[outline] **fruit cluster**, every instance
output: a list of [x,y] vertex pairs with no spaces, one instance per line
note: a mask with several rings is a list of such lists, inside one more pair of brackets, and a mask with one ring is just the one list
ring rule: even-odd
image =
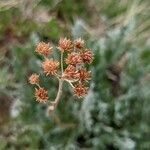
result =
[[[59,101],[62,94],[63,84],[64,81],[68,82],[71,86],[73,89],[74,95],[75,95],[80,98],[85,96],[87,93],[88,89],[87,84],[88,82],[91,78],[91,72],[86,70],[86,64],[88,64],[92,63],[93,59],[93,54],[91,50],[86,48],[85,45],[85,41],[80,38],[73,41],[69,39],[65,38],[61,38],[59,41],[57,49],[59,50],[60,54],[60,61],[49,58],[52,56],[53,48],[49,43],[41,42],[38,44],[35,51],[44,57],[44,62],[42,63],[42,67],[44,72],[46,76],[54,76],[58,78],[59,82],[59,86],[57,94],[55,101],[51,102],[50,106],[49,107],[49,111],[51,111],[55,109]],[[40,82],[39,75],[37,74],[32,74],[29,78],[29,83],[32,84],[36,85],[37,87],[35,90],[35,96],[37,101],[41,103],[46,103],[49,99],[47,90],[40,86]],[[67,53],[66,58],[64,58],[64,53]],[[64,65],[67,66],[64,70]]]

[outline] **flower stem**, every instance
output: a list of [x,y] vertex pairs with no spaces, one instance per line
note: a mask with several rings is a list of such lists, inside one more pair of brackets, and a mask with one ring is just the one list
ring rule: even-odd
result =
[[58,91],[55,101],[58,105],[58,103],[60,98],[62,94],[63,81],[62,79],[59,79],[59,86]]
[[63,74],[63,52],[61,52],[61,74]]
[[62,95],[63,81],[65,80],[59,79],[59,86],[56,98],[55,97],[55,101],[51,102],[51,104],[48,108],[48,114],[50,114],[50,112],[54,111],[58,104]]
[[60,59],[61,63],[61,77],[57,76],[59,81],[59,86],[58,90],[57,95],[54,101],[52,102],[51,103],[48,108],[48,114],[49,114],[53,111],[54,111],[58,104],[62,95],[63,81],[65,80],[62,79],[63,73],[63,52],[61,52],[61,61]]

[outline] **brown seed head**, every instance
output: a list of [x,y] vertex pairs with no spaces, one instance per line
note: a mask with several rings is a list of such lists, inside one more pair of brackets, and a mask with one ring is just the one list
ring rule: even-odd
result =
[[47,44],[43,42],[40,42],[37,46],[35,51],[41,55],[47,56],[46,57],[52,53],[53,46],[52,48],[49,44],[50,43]]
[[45,103],[48,99],[48,91],[43,88],[38,88],[40,89],[35,89],[35,93],[36,101],[37,101],[41,103]]
[[58,61],[46,59],[42,64],[43,70],[44,68],[44,73],[47,75],[54,75],[57,71],[59,67],[59,62]]
[[92,51],[88,50],[84,51],[81,55],[82,58],[84,63],[88,63],[88,64],[92,63],[93,59],[94,59]]
[[66,64],[73,65],[81,64],[82,63],[82,59],[80,55],[76,53],[73,53],[69,54],[66,60]]
[[91,71],[87,71],[86,69],[80,69],[79,72],[79,80],[82,81],[87,81],[91,79]]
[[80,38],[79,38],[75,40],[74,43],[75,47],[79,49],[85,48],[84,47],[85,45],[84,40],[83,40]]
[[32,84],[39,84],[39,75],[36,74],[32,74],[29,78],[29,83]]
[[68,80],[74,80],[79,78],[79,74],[77,70],[75,69],[77,68],[71,65],[67,65],[69,66],[65,69],[63,77]]
[[88,88],[81,84],[77,85],[76,85],[74,89],[74,94],[78,97],[80,98],[85,96],[87,94]]
[[60,51],[64,52],[66,52],[64,51],[69,52],[73,50],[73,45],[71,40],[66,38],[62,38],[59,40],[59,44],[58,48]]

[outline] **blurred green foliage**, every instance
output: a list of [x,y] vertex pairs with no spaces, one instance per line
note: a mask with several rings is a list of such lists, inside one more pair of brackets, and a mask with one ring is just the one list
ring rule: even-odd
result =
[[[9,3],[1,0],[0,5],[0,100],[0,129],[0,150],[12,149],[46,149],[55,150],[59,149],[74,150],[78,149],[109,150],[148,150],[150,147],[149,137],[150,127],[149,117],[150,109],[149,105],[150,95],[150,48],[149,41],[150,27],[149,0],[130,1],[122,0],[116,1],[110,0],[69,0],[51,0],[25,1],[19,2],[15,0],[9,0]],[[77,100],[72,94],[70,88],[66,84],[63,93],[62,99],[56,111],[50,117],[46,115],[46,105],[37,103],[33,95],[34,87],[28,84],[28,77],[32,72],[41,73],[41,66],[42,58],[34,53],[35,46],[41,40],[53,42],[56,44],[60,37],[66,37],[76,38],[80,36],[86,40],[87,46],[93,50],[95,57],[94,63],[89,67],[92,71],[92,77],[90,89],[87,97],[83,100]],[[46,77],[42,75],[43,80],[42,85],[49,89],[49,94],[52,101],[55,96],[57,89],[57,81]],[[8,100],[4,98],[8,96],[11,100],[11,109],[5,109],[1,99]],[[4,121],[3,110],[10,111],[11,116],[6,116],[8,121]],[[16,111],[20,112],[15,116],[11,115]],[[56,50],[54,57],[59,57]]]

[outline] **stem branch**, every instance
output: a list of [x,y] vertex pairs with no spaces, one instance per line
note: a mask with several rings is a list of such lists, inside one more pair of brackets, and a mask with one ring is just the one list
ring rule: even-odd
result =
[[63,52],[61,52],[61,72],[63,75]]
[[55,111],[54,110],[57,106],[59,102],[62,95],[63,81],[62,79],[59,79],[59,86],[56,98],[55,97],[55,101],[51,102],[51,104],[48,108],[48,113],[53,112],[51,111]]
[[59,82],[59,86],[58,90],[57,95],[54,101],[52,102],[51,103],[48,108],[48,114],[50,114],[50,112],[54,111],[58,104],[62,95],[63,81],[65,80],[62,79],[63,73],[63,52],[61,52],[61,61],[60,59],[61,65],[61,77],[60,77],[57,75]]

